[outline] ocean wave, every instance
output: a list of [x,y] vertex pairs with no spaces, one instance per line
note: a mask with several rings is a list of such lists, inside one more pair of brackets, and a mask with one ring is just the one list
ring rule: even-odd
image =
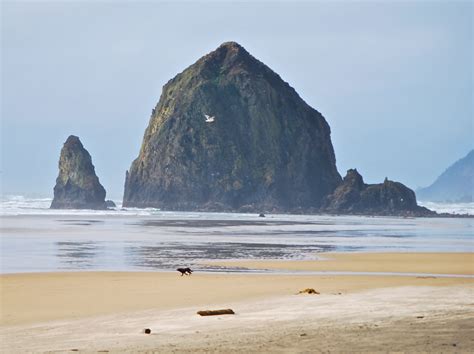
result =
[[142,209],[134,208],[122,208],[122,202],[118,200],[113,200],[117,207],[104,210],[74,209],[49,209],[53,198],[34,198],[18,195],[8,195],[2,197],[0,203],[0,215],[4,216],[27,215],[127,215],[144,216],[153,215],[161,211],[153,208]]
[[431,210],[441,213],[461,214],[474,215],[474,202],[458,203],[443,203],[424,201],[418,201],[419,205],[423,206]]
[[[61,215],[78,216],[164,216],[172,218],[183,216],[183,212],[175,211],[163,211],[157,208],[130,208],[132,207],[122,208],[122,200],[113,200],[117,207],[104,210],[80,209],[49,209],[53,198],[35,198],[18,195],[1,196],[0,203],[0,216],[20,216],[24,215],[29,216],[52,215],[63,216]],[[233,218],[243,214],[210,213],[200,212],[185,212],[186,218],[216,218],[224,214],[228,217]]]
[[[151,216],[163,213],[160,209],[152,208],[147,208],[143,209],[137,208],[122,208],[122,200],[113,200],[118,207],[106,210],[60,209],[49,209],[53,198],[35,198],[18,195],[8,195],[2,197],[0,203],[0,215],[6,216],[21,215],[119,215],[142,216]],[[440,203],[419,201],[420,205],[440,213],[449,213],[474,215],[474,203]]]

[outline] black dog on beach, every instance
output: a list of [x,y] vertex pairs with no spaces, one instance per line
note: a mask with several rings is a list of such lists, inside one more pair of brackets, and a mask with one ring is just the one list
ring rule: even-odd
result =
[[179,271],[181,274],[181,276],[186,275],[191,275],[193,271],[188,267],[186,268],[178,268],[177,271]]

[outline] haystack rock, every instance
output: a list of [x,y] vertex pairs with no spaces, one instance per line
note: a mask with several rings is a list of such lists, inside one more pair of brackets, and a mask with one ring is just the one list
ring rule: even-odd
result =
[[241,45],[229,41],[202,58],[171,80],[165,85],[160,99],[152,113],[138,157],[132,164],[126,177],[123,207],[154,207],[171,210],[240,210],[251,211],[274,210],[281,211],[304,210],[317,210],[323,201],[342,181],[336,168],[334,152],[330,137],[330,127],[322,115],[303,101],[294,89],[269,68],[251,55]]
[[78,137],[71,135],[66,141],[61,151],[59,163],[59,172],[54,189],[54,198],[51,205],[51,209],[106,209],[105,197],[106,192],[95,173],[95,169],[92,163],[91,156],[83,146]]
[[349,169],[343,181],[332,194],[328,196],[322,209],[323,211],[332,213],[347,214],[386,215],[413,216],[431,216],[437,214],[427,209],[417,205],[415,192],[401,183],[392,181],[386,179],[382,184],[365,184],[362,177],[356,169]]

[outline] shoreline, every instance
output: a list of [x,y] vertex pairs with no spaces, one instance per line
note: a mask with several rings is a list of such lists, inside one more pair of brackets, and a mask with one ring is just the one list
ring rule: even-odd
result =
[[[190,276],[180,276],[178,272],[139,272],[89,271],[0,274],[1,304],[0,325],[9,325],[110,314],[117,312],[146,310],[151,308],[165,310],[189,306],[201,306],[230,301],[241,301],[292,295],[302,289],[311,287],[323,293],[351,293],[382,288],[406,286],[445,286],[474,284],[474,278],[448,277],[435,277],[432,273],[474,275],[474,253],[325,253],[322,259],[310,261],[218,261],[213,264],[291,271],[296,273],[262,274],[211,272],[197,272]],[[329,271],[368,272],[373,274],[297,274],[298,271]],[[404,274],[396,275],[376,274],[376,272],[420,273],[418,275]]]
[[51,216],[60,217],[64,216],[79,217],[110,217],[149,217],[153,218],[160,214],[181,214],[192,213],[213,215],[223,215],[227,214],[232,215],[245,215],[252,218],[257,218],[265,220],[265,218],[289,216],[307,216],[311,217],[315,216],[324,217],[353,217],[376,218],[416,219],[434,219],[438,218],[443,219],[456,219],[461,218],[474,219],[474,214],[465,213],[447,212],[439,212],[429,209],[432,214],[426,214],[396,213],[392,214],[362,213],[345,213],[347,214],[324,212],[296,212],[286,211],[264,212],[265,217],[259,218],[260,210],[249,212],[244,212],[236,210],[228,210],[216,211],[200,209],[192,210],[180,210],[149,208],[138,208],[132,207],[130,208],[85,209],[54,209],[48,208],[40,209],[44,212],[34,212],[28,213],[12,212],[0,213],[0,218],[17,217],[36,217]]
[[[0,275],[0,352],[97,351],[128,352],[132,351],[183,352],[221,352],[238,353],[287,351],[291,352],[322,351],[365,351],[396,350],[439,351],[474,350],[474,338],[471,332],[474,315],[474,279],[424,276],[273,274],[217,273],[197,273],[182,277],[176,272],[56,272]],[[385,259],[387,268],[395,266],[410,268],[418,263],[408,262],[407,258],[417,258],[409,254],[380,254],[345,255],[330,254],[333,259],[305,262],[304,267],[314,267],[318,264],[330,264],[355,270],[363,266],[368,272],[380,269],[380,259]],[[464,253],[463,258],[457,253],[447,254],[431,253],[420,264],[435,271],[447,263],[465,273],[473,273],[472,253]],[[196,311],[232,308],[236,315],[199,317]],[[299,261],[279,261],[279,268],[303,267]],[[297,294],[305,288],[314,288],[320,295]],[[152,334],[144,335],[143,328],[151,328]],[[271,262],[259,261],[261,265],[272,266]],[[356,258],[366,256],[366,263]]]
[[238,267],[259,270],[321,272],[350,272],[354,274],[358,272],[371,273],[386,273],[382,275],[408,275],[417,276],[424,273],[434,275],[474,275],[474,252],[343,252],[326,252],[316,254],[317,259],[309,260],[241,260],[211,261],[201,263],[229,267]]

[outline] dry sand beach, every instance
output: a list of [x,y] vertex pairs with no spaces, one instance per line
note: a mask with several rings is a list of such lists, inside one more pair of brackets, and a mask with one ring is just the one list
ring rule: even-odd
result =
[[2,152],[0,166],[0,354],[21,353],[474,353],[474,158],[472,122],[472,66],[474,1],[280,1],[276,0],[234,1],[86,1],[0,1],[2,82]]
[[[288,352],[351,351],[474,351],[474,279],[434,276],[250,274],[195,274],[186,277],[164,272],[72,272],[68,273],[40,273],[1,275],[1,305],[0,351],[7,353],[32,351],[37,352],[119,352],[142,351],[176,352]],[[406,272],[474,275],[473,253],[436,254],[401,254],[325,254],[325,261],[251,262],[238,262],[240,266],[298,270],[329,270],[379,272]],[[195,313],[199,310],[232,308],[236,315],[201,317]],[[296,295],[297,291],[310,287],[316,289],[321,295]],[[143,328],[151,328],[152,335],[142,333]]]

